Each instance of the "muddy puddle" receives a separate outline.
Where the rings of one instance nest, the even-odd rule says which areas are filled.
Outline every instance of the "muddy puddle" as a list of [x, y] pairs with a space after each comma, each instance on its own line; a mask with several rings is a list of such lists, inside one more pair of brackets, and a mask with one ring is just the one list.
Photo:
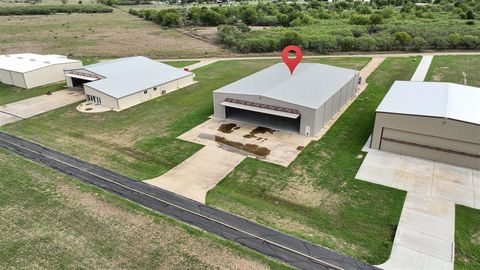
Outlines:
[[257, 138], [257, 136], [255, 135], [268, 133], [272, 134], [276, 132], [276, 130], [270, 128], [259, 126], [258, 126], [247, 134], [242, 137], [249, 138]]
[[269, 155], [271, 151], [271, 150], [265, 147], [260, 147], [259, 145], [253, 144], [244, 144], [242, 143], [229, 140], [224, 137], [219, 136], [215, 136], [215, 141], [223, 144], [228, 145], [233, 147], [253, 154], [261, 157], [265, 157]]
[[233, 132], [235, 130], [239, 129], [240, 127], [233, 123], [227, 123], [229, 124], [224, 124], [220, 125], [220, 126], [217, 130], [221, 132], [229, 134]]

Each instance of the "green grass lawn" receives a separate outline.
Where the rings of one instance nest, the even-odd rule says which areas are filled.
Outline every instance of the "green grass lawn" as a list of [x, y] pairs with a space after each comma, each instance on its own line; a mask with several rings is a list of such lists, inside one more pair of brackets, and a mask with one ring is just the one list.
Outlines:
[[434, 81], [444, 81], [462, 84], [464, 84], [464, 77], [463, 73], [466, 73], [467, 84], [473, 86], [480, 87], [480, 55], [473, 56], [471, 55], [467, 55], [463, 56], [436, 56], [434, 57], [427, 76], [427, 80]]
[[49, 169], [26, 160], [0, 148], [0, 269], [7, 269], [189, 269], [239, 269], [243, 266], [250, 269], [289, 269], [288, 267], [245, 248], [171, 219], [116, 196], [102, 191]]
[[170, 65], [174, 67], [182, 68], [199, 62], [201, 61], [167, 61], [163, 63]]
[[64, 83], [57, 83], [45, 86], [29, 89], [25, 89], [13, 86], [0, 83], [0, 105], [3, 105], [14, 102], [29, 98], [46, 94], [48, 92], [52, 92], [64, 89], [65, 85]]
[[480, 210], [471, 208], [464, 206], [457, 205], [456, 208], [455, 231], [455, 269], [459, 270], [480, 269], [480, 226], [479, 228], [480, 220]]
[[[205, 121], [213, 112], [212, 91], [275, 63], [278, 60], [244, 60], [240, 61], [220, 61], [199, 69], [195, 71], [198, 83], [189, 87], [141, 104], [121, 112], [109, 112], [98, 114], [86, 114], [75, 111], [76, 104], [68, 106], [22, 121], [3, 126], [2, 130], [18, 135], [54, 148], [66, 153], [97, 164], [139, 180], [149, 179], [161, 175], [181, 162], [199, 150], [203, 146], [175, 139], [180, 135]], [[350, 67], [355, 61], [360, 68], [368, 63], [369, 58], [318, 59], [319, 62], [330, 61], [337, 65]]]
[[408, 80], [413, 74], [420, 58], [388, 58], [368, 79], [369, 87], [357, 99], [326, 134], [320, 141], [310, 143], [288, 168], [249, 158], [245, 159], [241, 164], [212, 190], [207, 195], [207, 204], [218, 207], [277, 229], [326, 246], [370, 263], [382, 263], [389, 257], [392, 243], [405, 197], [405, 192], [353, 179], [362, 162], [364, 154], [361, 150], [372, 131], [374, 120], [374, 111], [383, 98], [394, 80]]

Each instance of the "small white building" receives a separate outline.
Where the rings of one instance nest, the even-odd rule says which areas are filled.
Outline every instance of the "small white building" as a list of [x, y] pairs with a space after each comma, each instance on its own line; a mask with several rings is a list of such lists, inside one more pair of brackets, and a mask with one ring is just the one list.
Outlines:
[[142, 56], [122, 58], [91, 65], [80, 68], [66, 70], [65, 75], [67, 86], [73, 88], [82, 88], [85, 90], [86, 100], [98, 104], [116, 111], [120, 111], [146, 101], [187, 86], [193, 83], [194, 74], [150, 59]]
[[16, 54], [0, 55], [0, 82], [6, 84], [28, 89], [62, 81], [64, 80], [64, 69], [68, 69], [81, 67], [82, 65], [81, 61], [77, 60], [69, 59], [65, 56], [59, 55], [43, 55], [28, 53]]

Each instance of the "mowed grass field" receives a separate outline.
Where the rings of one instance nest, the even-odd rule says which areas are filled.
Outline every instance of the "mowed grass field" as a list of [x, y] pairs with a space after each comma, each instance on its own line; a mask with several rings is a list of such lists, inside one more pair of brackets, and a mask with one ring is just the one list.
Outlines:
[[[195, 69], [197, 84], [144, 103], [121, 112], [109, 112], [98, 114], [86, 114], [75, 111], [76, 104], [68, 106], [28, 119], [1, 127], [0, 129], [54, 148], [63, 152], [94, 163], [139, 180], [150, 179], [161, 175], [198, 151], [203, 146], [175, 139], [180, 135], [205, 121], [213, 112], [212, 91], [273, 64], [278, 60], [243, 60], [241, 61], [220, 61], [196, 70]], [[337, 65], [350, 67], [355, 64], [362, 68], [371, 58], [329, 58], [316, 60], [320, 62], [334, 63]]]
[[480, 210], [471, 208], [464, 206], [456, 205], [455, 236], [455, 269], [460, 270], [480, 269], [480, 226], [479, 228], [480, 220]]
[[378, 264], [383, 262], [389, 257], [394, 236], [405, 197], [405, 192], [355, 180], [355, 176], [363, 160], [365, 153], [361, 151], [372, 131], [374, 120], [374, 112], [394, 80], [409, 80], [413, 74], [420, 58], [408, 58], [387, 58], [367, 80], [369, 86], [343, 114], [325, 135], [318, 141], [310, 143], [287, 168], [258, 160], [247, 158], [213, 189], [207, 195], [207, 204], [217, 207], [277, 229], [306, 239], [371, 263]]
[[141, 55], [156, 58], [207, 57], [211, 55], [219, 56], [227, 52], [211, 44], [168, 29], [163, 29], [157, 25], [116, 9], [112, 13], [96, 14], [64, 14], [28, 16], [0, 16], [0, 54], [24, 52], [47, 53], [82, 56], [117, 57], [122, 56]]
[[480, 87], [480, 54], [478, 55], [470, 55], [438, 56], [434, 57], [427, 76], [427, 80], [434, 81], [443, 81], [464, 84], [466, 79], [466, 83], [471, 86]]
[[0, 269], [7, 269], [288, 269], [288, 267], [238, 245], [221, 239], [148, 210], [128, 201], [86, 185], [64, 175], [26, 160], [0, 148]]

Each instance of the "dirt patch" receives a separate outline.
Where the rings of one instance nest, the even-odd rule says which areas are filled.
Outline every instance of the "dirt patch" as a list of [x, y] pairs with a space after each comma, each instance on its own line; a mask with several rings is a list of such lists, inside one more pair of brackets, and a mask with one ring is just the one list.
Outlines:
[[219, 136], [215, 136], [215, 141], [219, 142], [247, 152], [254, 154], [260, 157], [265, 157], [269, 155], [271, 151], [271, 150], [265, 147], [260, 147], [259, 145], [253, 144], [244, 144], [242, 143], [229, 140], [224, 137]]
[[296, 148], [298, 151], [302, 151], [305, 147], [303, 146], [299, 146]]
[[256, 138], [256, 135], [259, 134], [263, 134], [268, 133], [273, 134], [277, 131], [270, 128], [259, 126], [258, 126], [247, 134], [242, 137], [247, 138]]
[[235, 130], [239, 128], [236, 124], [232, 123], [227, 123], [229, 124], [222, 124], [217, 130], [223, 133], [225, 133], [229, 134], [233, 132]]
[[475, 233], [471, 236], [470, 240], [473, 245], [480, 245], [480, 231], [479, 231]]

